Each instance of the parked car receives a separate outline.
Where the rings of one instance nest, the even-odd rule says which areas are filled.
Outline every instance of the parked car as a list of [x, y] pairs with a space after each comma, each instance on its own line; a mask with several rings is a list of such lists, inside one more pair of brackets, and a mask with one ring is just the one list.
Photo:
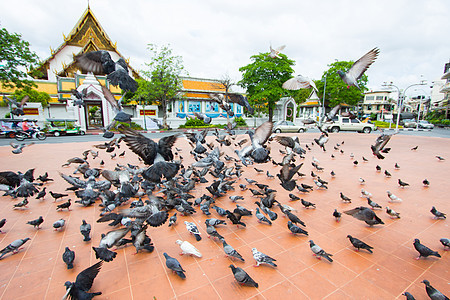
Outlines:
[[365, 133], [369, 133], [373, 130], [376, 130], [377, 126], [373, 124], [369, 121], [363, 122], [356, 118], [352, 118], [339, 116], [335, 116], [332, 121], [326, 122], [321, 129], [332, 132], [347, 131], [356, 131]]
[[405, 119], [400, 123], [402, 123], [404, 128], [416, 128], [417, 126], [417, 124], [415, 120], [413, 119]]
[[287, 132], [297, 132], [301, 133], [306, 131], [307, 130], [305, 126], [303, 125], [297, 125], [290, 121], [278, 121], [275, 125], [273, 129], [273, 131], [276, 133]]
[[433, 129], [434, 127], [434, 125], [425, 120], [420, 120], [418, 123], [418, 128]]
[[72, 119], [47, 119], [46, 122], [45, 126], [49, 134], [53, 134], [55, 136], [74, 134], [84, 135], [85, 133], [77, 123], [76, 125], [76, 120]]

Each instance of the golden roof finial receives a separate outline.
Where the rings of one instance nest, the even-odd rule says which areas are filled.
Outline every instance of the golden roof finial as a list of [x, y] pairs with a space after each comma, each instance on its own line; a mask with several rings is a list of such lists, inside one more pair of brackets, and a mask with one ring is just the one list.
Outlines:
[[51, 55], [53, 55], [55, 52], [51, 47], [50, 45], [49, 49], [50, 48]]

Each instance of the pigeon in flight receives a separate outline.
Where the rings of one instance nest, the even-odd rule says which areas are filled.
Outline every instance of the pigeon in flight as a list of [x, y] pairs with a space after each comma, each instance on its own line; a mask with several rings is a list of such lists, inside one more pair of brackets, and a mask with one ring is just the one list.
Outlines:
[[84, 71], [88, 72], [92, 72], [95, 74], [103, 74], [107, 75], [107, 79], [111, 84], [115, 86], [119, 85], [122, 90], [127, 91], [135, 92], [137, 89], [137, 84], [135, 80], [128, 74], [128, 67], [126, 62], [123, 58], [119, 58], [116, 62], [113, 61], [109, 52], [104, 50], [98, 51], [93, 51], [82, 54], [75, 57], [75, 61], [80, 68]]
[[387, 153], [387, 152], [389, 148], [385, 148], [387, 144], [391, 138], [395, 133], [393, 134], [383, 134], [377, 137], [376, 142], [375, 140], [375, 145], [371, 145], [371, 149], [374, 155], [379, 159], [384, 159], [385, 157], [380, 153]]
[[62, 300], [69, 299], [91, 299], [95, 296], [101, 295], [101, 292], [90, 293], [88, 292], [91, 288], [94, 280], [101, 268], [103, 263], [104, 262], [100, 261], [88, 268], [79, 273], [76, 278], [75, 282], [66, 281], [64, 285], [65, 285], [66, 289], [66, 293], [63, 297]]
[[317, 92], [318, 90], [314, 82], [310, 79], [301, 75], [299, 75], [295, 77], [290, 79], [283, 83], [282, 87], [285, 89], [292, 90], [307, 89], [312, 88]]
[[249, 156], [257, 163], [262, 163], [266, 162], [269, 158], [270, 151], [264, 147], [268, 139], [272, 133], [273, 123], [269, 121], [266, 121], [257, 128], [254, 133], [252, 131], [248, 131], [251, 141], [251, 145], [244, 148], [240, 151], [236, 150], [235, 151], [242, 162], [246, 166], [249, 162]]
[[384, 224], [384, 222], [377, 216], [373, 210], [367, 207], [366, 207], [360, 206], [362, 207], [357, 207], [351, 210], [345, 211], [344, 212], [345, 214], [350, 215], [357, 219], [365, 222], [369, 225], [372, 226], [378, 224]]
[[282, 58], [279, 55], [282, 50], [287, 46], [285, 45], [283, 45], [277, 48], [273, 49], [271, 45], [270, 46], [270, 53], [267, 55], [271, 58]]
[[18, 144], [16, 143], [10, 142], [10, 146], [13, 148], [12, 153], [15, 154], [21, 154], [23, 152], [23, 148], [36, 144], [34, 142], [28, 143], [30, 144], [22, 143]]
[[17, 116], [21, 116], [25, 115], [24, 111], [23, 110], [23, 106], [25, 106], [27, 101], [30, 99], [28, 95], [26, 95], [21, 99], [20, 103], [14, 99], [8, 98], [7, 96], [3, 96], [3, 98], [9, 101], [12, 105], [16, 107], [16, 108], [11, 111], [12, 114]]
[[349, 70], [345, 73], [340, 70], [337, 71], [342, 80], [348, 85], [347, 88], [354, 86], [360, 89], [360, 88], [357, 82], [361, 77], [364, 73], [376, 59], [380, 51], [378, 48], [374, 48], [367, 53], [355, 62]]

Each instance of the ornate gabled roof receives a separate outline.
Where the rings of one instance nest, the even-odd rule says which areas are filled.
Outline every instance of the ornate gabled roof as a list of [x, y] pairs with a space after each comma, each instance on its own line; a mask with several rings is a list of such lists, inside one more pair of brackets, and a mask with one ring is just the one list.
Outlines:
[[[77, 55], [92, 51], [103, 50], [114, 52], [121, 57], [125, 59], [128, 65], [128, 60], [123, 57], [117, 49], [116, 44], [112, 42], [91, 10], [89, 6], [85, 11], [69, 34], [66, 37], [63, 33], [64, 41], [56, 50], [51, 49], [51, 56], [44, 61], [42, 63], [39, 69], [46, 78], [47, 72], [50, 66], [50, 62], [65, 46], [73, 46], [83, 48]], [[60, 76], [67, 76], [74, 73], [77, 69], [72, 62], [66, 65], [63, 65], [63, 70], [57, 73]], [[138, 78], [140, 74], [130, 67], [134, 77]]]

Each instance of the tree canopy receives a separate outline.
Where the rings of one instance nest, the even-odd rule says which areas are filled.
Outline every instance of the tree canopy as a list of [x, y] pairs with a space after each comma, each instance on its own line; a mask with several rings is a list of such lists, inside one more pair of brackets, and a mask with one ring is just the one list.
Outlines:
[[163, 113], [163, 126], [167, 128], [167, 106], [168, 102], [177, 98], [181, 97], [179, 93], [182, 88], [182, 81], [181, 76], [184, 72], [183, 60], [181, 56], [173, 55], [172, 50], [167, 46], [163, 46], [159, 47], [153, 44], [149, 44], [148, 49], [151, 53], [151, 61], [145, 64], [149, 69], [141, 71], [141, 72], [147, 80], [138, 80], [138, 88], [132, 99], [134, 100], [148, 102], [146, 103], [160, 102]]
[[44, 92], [40, 92], [27, 86], [22, 89], [18, 89], [14, 91], [13, 96], [20, 102], [24, 97], [28, 95], [30, 99], [26, 102], [36, 102], [41, 103], [43, 107], [47, 107], [48, 103], [51, 99], [50, 95], [48, 93]]
[[269, 120], [272, 121], [273, 114], [273, 110], [277, 101], [282, 97], [288, 93], [282, 88], [282, 84], [287, 80], [292, 77], [294, 61], [287, 58], [287, 56], [283, 54], [279, 54], [280, 58], [273, 58], [269, 57], [268, 53], [259, 53], [261, 54], [251, 56], [252, 63], [239, 69], [239, 71], [243, 73], [241, 82], [239, 80], [239, 85], [246, 89], [249, 102], [252, 106], [260, 107], [266, 103], [269, 116]]
[[337, 72], [339, 69], [345, 72], [355, 63], [351, 61], [338, 61], [329, 65], [329, 69], [322, 74], [322, 80], [315, 81], [317, 87], [319, 91], [318, 96], [322, 98], [323, 94], [325, 79], [326, 78], [325, 103], [332, 107], [343, 102], [349, 105], [356, 105], [363, 96], [367, 88], [368, 77], [364, 73], [358, 81], [361, 91], [356, 88], [357, 87], [352, 86], [348, 89], [345, 82], [340, 77]]
[[35, 85], [32, 81], [27, 79], [27, 74], [35, 75], [39, 72], [35, 69], [39, 62], [38, 56], [30, 50], [30, 46], [29, 42], [22, 40], [21, 34], [14, 33], [10, 34], [5, 28], [0, 28], [0, 81], [3, 87], [16, 88], [22, 88], [26, 86], [30, 87]]

